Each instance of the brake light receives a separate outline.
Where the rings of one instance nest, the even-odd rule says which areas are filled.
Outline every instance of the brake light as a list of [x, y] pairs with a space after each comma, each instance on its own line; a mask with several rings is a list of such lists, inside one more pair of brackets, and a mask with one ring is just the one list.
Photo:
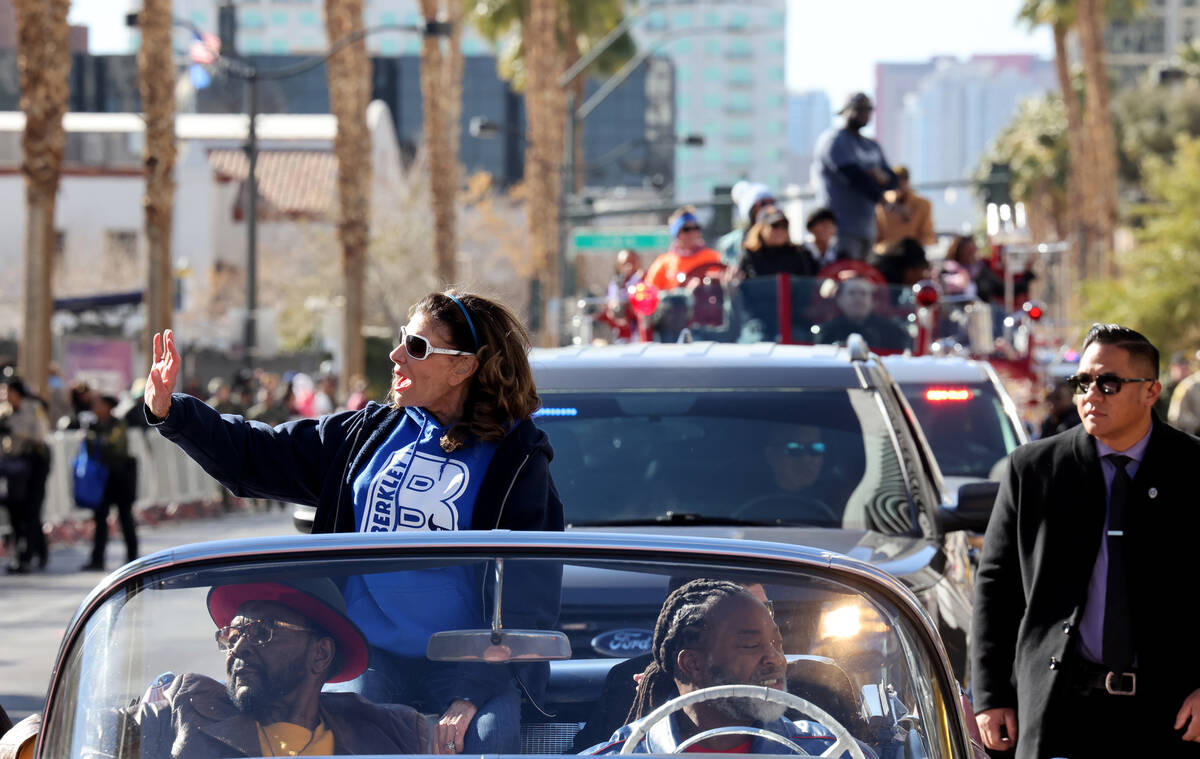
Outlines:
[[926, 401], [935, 403], [948, 402], [963, 402], [971, 399], [974, 394], [972, 390], [965, 388], [931, 388], [926, 391], [924, 396]]

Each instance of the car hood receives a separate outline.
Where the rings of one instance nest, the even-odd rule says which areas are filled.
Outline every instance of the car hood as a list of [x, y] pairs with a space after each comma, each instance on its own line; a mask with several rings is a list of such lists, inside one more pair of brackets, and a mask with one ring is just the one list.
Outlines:
[[[680, 535], [757, 540], [810, 547], [845, 555], [867, 562], [903, 580], [916, 592], [937, 580], [935, 576], [940, 571], [929, 573], [930, 567], [943, 556], [935, 543], [923, 537], [905, 536], [890, 536], [867, 530], [770, 526], [756, 527], [732, 526], [638, 526], [635, 531], [648, 535]], [[601, 527], [569, 527], [571, 531], [628, 533], [632, 528], [626, 526]]]

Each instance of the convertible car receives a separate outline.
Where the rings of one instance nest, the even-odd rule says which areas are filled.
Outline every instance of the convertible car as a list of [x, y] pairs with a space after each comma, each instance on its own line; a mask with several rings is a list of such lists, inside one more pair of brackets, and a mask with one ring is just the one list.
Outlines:
[[[521, 754], [572, 755], [606, 743], [614, 728], [622, 726], [640, 662], [632, 661], [624, 630], [652, 630], [669, 590], [696, 579], [723, 580], [751, 590], [781, 634], [771, 641], [786, 664], [786, 676], [755, 684], [736, 682], [667, 698], [646, 720], [669, 720], [671, 710], [708, 699], [777, 703], [783, 720], [824, 737], [820, 749], [787, 739], [758, 740], [767, 728], [752, 722], [732, 729], [754, 739], [752, 752], [871, 759], [973, 759], [986, 756], [968, 733], [970, 715], [932, 622], [910, 589], [878, 568], [847, 556], [794, 545], [731, 539], [620, 534], [476, 532], [412, 534], [347, 534], [266, 538], [198, 544], [156, 553], [123, 567], [90, 592], [67, 628], [49, 684], [44, 712], [17, 725], [0, 742], [0, 754], [62, 758], [157, 759], [195, 751], [201, 743], [176, 723], [160, 722], [166, 742], [146, 738], [147, 721], [159, 713], [175, 679], [204, 675], [221, 684], [226, 680], [225, 651], [241, 645], [267, 646], [273, 634], [285, 639], [292, 624], [241, 620], [252, 592], [232, 593], [229, 588], [346, 587], [388, 574], [393, 583], [442, 569], [466, 573], [479, 583], [479, 597], [460, 601], [481, 610], [476, 626], [435, 631], [424, 646], [429, 661], [548, 670], [548, 685], [522, 693]], [[531, 598], [550, 598], [550, 621], [541, 627], [515, 628]], [[421, 714], [436, 718], [433, 704], [385, 705], [421, 725]], [[334, 735], [333, 752], [345, 754], [353, 741]], [[333, 666], [353, 670], [353, 648]], [[246, 754], [231, 749], [209, 753], [213, 758]], [[602, 631], [580, 641], [578, 630]], [[212, 699], [225, 699], [223, 685]]]

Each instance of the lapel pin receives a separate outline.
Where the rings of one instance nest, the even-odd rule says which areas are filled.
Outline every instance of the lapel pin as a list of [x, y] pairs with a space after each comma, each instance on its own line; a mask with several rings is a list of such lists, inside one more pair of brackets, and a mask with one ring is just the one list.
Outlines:
[[1148, 491], [1149, 498], [1153, 499], [1157, 497], [1158, 493], [1157, 488], [1151, 487]]

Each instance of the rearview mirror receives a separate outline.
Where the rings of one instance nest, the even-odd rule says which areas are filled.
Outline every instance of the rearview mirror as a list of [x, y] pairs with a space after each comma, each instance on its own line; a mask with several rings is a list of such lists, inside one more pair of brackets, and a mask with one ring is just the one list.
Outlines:
[[942, 529], [946, 532], [965, 530], [982, 532], [986, 529], [999, 488], [999, 483], [992, 481], [963, 484], [958, 490], [956, 507], [942, 507], [939, 518]]
[[565, 633], [554, 631], [516, 630], [456, 630], [439, 632], [432, 635], [427, 645], [427, 658], [432, 661], [460, 661], [502, 663], [516, 661], [542, 661], [571, 659], [571, 648]]
[[495, 583], [492, 628], [488, 630], [453, 630], [432, 634], [427, 644], [426, 657], [432, 661], [446, 661], [500, 663], [516, 661], [545, 661], [571, 659], [570, 641], [564, 633], [557, 631], [529, 630], [503, 630], [501, 619], [501, 604], [503, 593], [504, 559], [498, 558], [495, 562]]

